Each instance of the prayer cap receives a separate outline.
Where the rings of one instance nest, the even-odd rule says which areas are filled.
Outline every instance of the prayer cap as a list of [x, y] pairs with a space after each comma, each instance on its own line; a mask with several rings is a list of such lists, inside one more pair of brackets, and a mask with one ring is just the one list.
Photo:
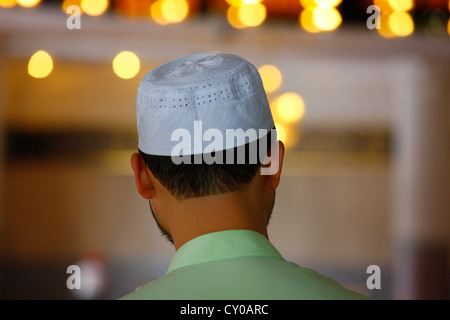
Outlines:
[[274, 123], [269, 105], [258, 70], [246, 60], [236, 55], [223, 53], [199, 53], [177, 59], [164, 64], [152, 70], [145, 75], [140, 84], [137, 95], [137, 125], [139, 140], [138, 145], [140, 150], [147, 154], [166, 156], [171, 156], [175, 146], [179, 143], [180, 139], [179, 133], [189, 133], [193, 140], [191, 144], [179, 155], [190, 155], [202, 153], [211, 142], [211, 134], [220, 132], [225, 142], [228, 133], [227, 130], [233, 130], [236, 137], [231, 145], [224, 142], [221, 146], [213, 151], [218, 151], [245, 144], [257, 140], [252, 136], [246, 135], [248, 129], [256, 130], [257, 135], [262, 130], [267, 132], [274, 128]]

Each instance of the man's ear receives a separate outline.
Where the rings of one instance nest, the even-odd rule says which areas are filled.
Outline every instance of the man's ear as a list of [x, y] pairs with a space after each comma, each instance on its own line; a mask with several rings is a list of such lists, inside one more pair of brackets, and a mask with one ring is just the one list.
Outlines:
[[148, 199], [152, 198], [154, 193], [154, 188], [151, 177], [144, 160], [142, 156], [138, 153], [133, 153], [131, 160], [131, 166], [133, 170], [135, 177], [135, 181], [137, 189], [139, 193], [143, 198]]
[[275, 190], [277, 188], [280, 181], [283, 163], [285, 148], [283, 142], [277, 140], [276, 145], [272, 145], [270, 151], [270, 155], [268, 158], [270, 162], [266, 164], [263, 164], [260, 170], [262, 175], [265, 176], [266, 181], [271, 189]]

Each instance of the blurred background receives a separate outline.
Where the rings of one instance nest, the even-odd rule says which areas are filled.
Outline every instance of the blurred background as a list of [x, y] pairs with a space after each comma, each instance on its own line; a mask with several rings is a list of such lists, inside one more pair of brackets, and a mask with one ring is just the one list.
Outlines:
[[[175, 249], [159, 235], [145, 200], [137, 194], [129, 162], [132, 152], [137, 150], [135, 107], [137, 88], [144, 74], [162, 63], [191, 53], [217, 51], [238, 54], [253, 63], [260, 71], [280, 135], [287, 148], [282, 180], [269, 230], [270, 239], [286, 259], [335, 279], [346, 287], [378, 299], [448, 299], [450, 291], [449, 246], [449, 192], [450, 2], [446, 0], [150, 0], [86, 0], [80, 1], [0, 0], [0, 299], [116, 299], [165, 274]], [[66, 285], [68, 266], [74, 264], [81, 267], [82, 290], [69, 290]], [[370, 265], [380, 266], [381, 288], [370, 290], [366, 284]], [[377, 5], [381, 12], [379, 16], [370, 5]]]

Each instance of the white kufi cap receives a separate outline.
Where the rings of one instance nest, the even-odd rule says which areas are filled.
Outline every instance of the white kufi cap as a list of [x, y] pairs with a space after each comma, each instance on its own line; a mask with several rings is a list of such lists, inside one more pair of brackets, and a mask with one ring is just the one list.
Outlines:
[[[220, 53], [199, 53], [171, 61], [156, 68], [146, 74], [139, 87], [137, 97], [137, 126], [139, 138], [139, 149], [146, 154], [170, 156], [178, 140], [172, 141], [172, 133], [178, 129], [185, 129], [194, 137], [194, 122], [201, 123], [202, 132], [211, 129], [219, 129], [225, 138], [227, 129], [243, 129], [241, 131], [265, 129], [269, 131], [275, 126], [260, 76], [256, 68], [246, 60], [236, 55]], [[186, 155], [199, 153], [199, 148], [193, 145]], [[210, 142], [202, 141], [201, 153]], [[239, 146], [237, 141], [232, 147]]]

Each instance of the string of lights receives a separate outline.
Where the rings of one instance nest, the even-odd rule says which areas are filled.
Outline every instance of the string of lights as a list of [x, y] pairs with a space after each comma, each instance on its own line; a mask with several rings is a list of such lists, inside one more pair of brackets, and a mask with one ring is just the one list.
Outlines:
[[314, 33], [335, 31], [345, 24], [357, 23], [363, 26], [368, 17], [366, 10], [369, 5], [377, 5], [381, 11], [381, 28], [377, 32], [384, 38], [406, 37], [412, 35], [416, 31], [421, 30], [429, 34], [450, 36], [450, 1], [446, 0], [303, 0], [63, 0], [0, 0], [0, 9], [8, 9], [16, 7], [33, 8], [46, 4], [60, 6], [65, 12], [70, 5], [75, 5], [79, 7], [82, 14], [98, 16], [108, 13], [131, 17], [146, 17], [161, 25], [180, 23], [188, 19], [208, 15], [221, 15], [226, 18], [230, 26], [237, 29], [254, 28], [269, 22], [281, 22], [285, 23], [296, 22], [305, 32]]

